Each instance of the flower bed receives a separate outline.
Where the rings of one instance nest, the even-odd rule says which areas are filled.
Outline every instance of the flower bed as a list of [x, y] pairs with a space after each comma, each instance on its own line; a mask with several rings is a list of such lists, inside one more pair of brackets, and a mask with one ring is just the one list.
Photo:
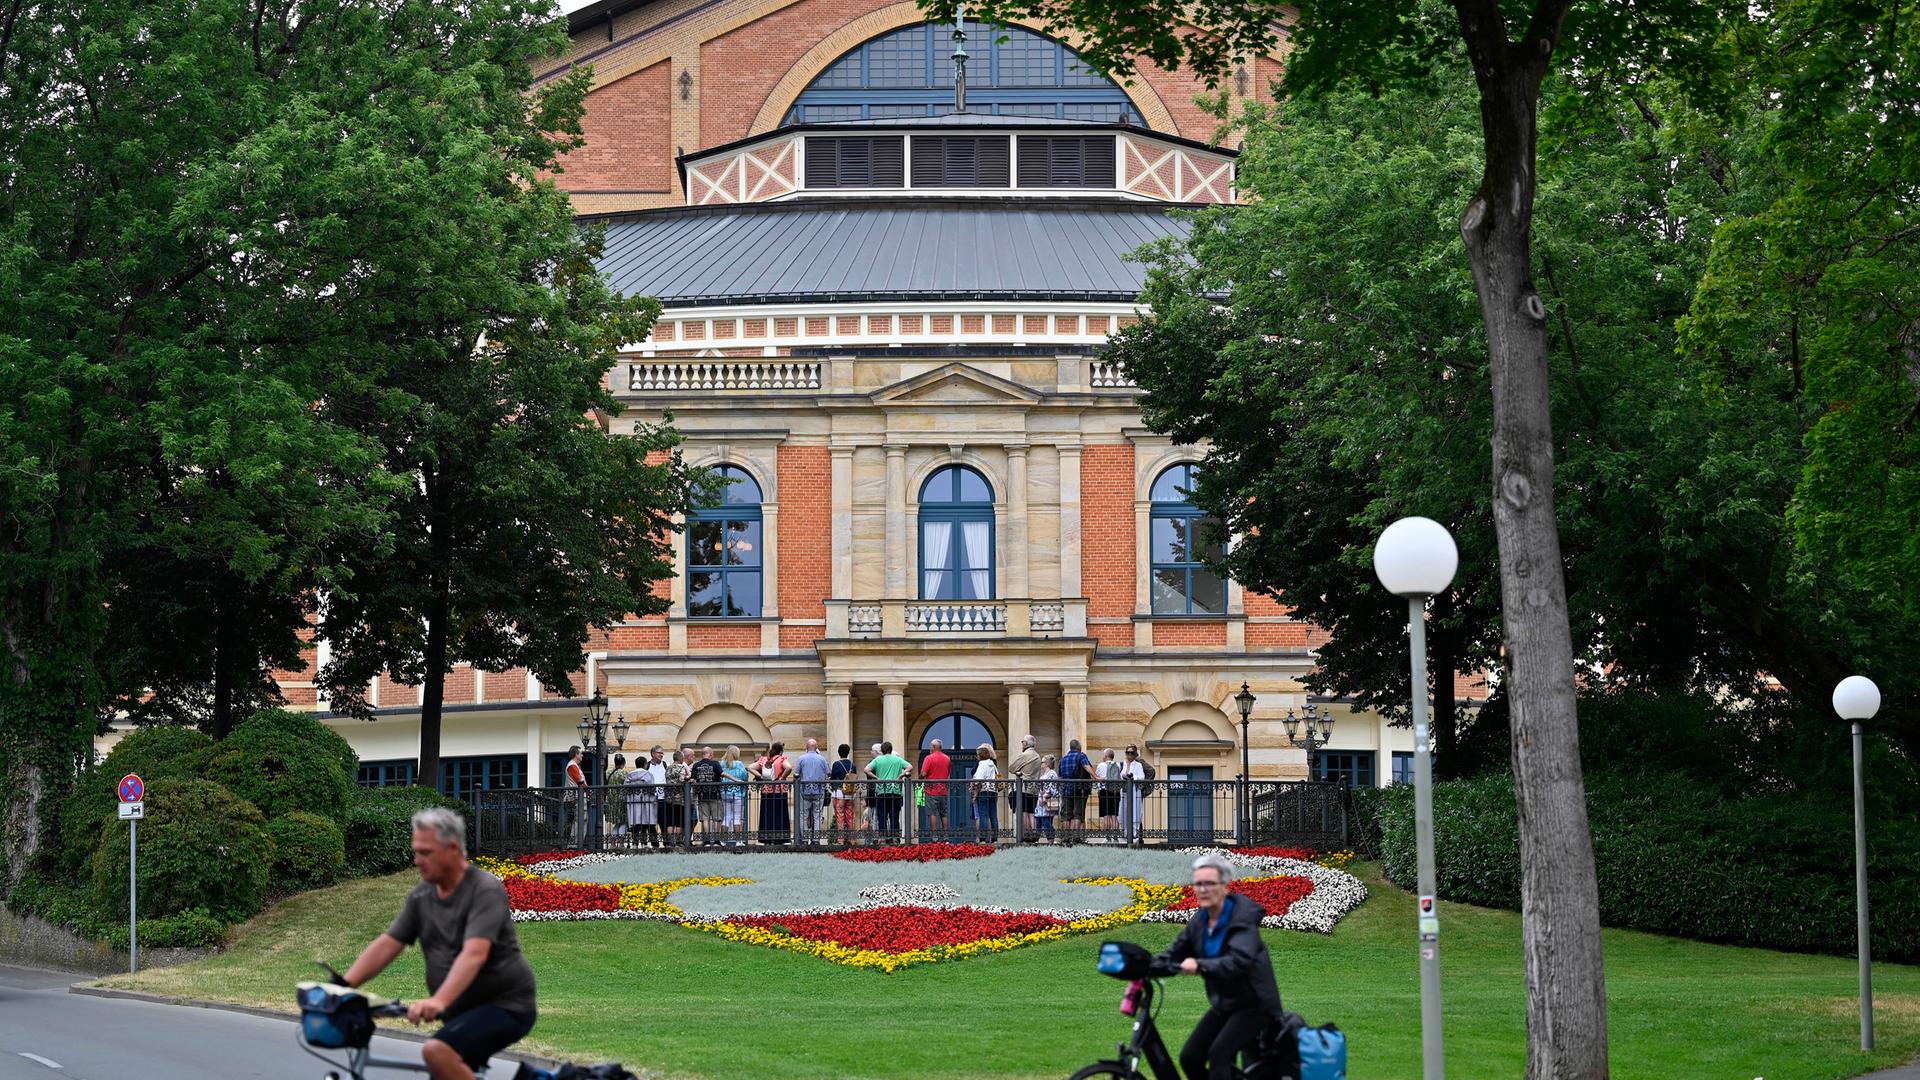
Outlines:
[[[1234, 894], [1245, 896], [1258, 903], [1271, 915], [1284, 915], [1295, 902], [1314, 892], [1314, 883], [1303, 877], [1279, 876], [1277, 877], [1237, 879], [1231, 885], [1229, 891]], [[1185, 886], [1182, 900], [1168, 907], [1165, 911], [1189, 913], [1199, 905], [1192, 886]]]
[[988, 939], [1028, 934], [1068, 924], [1063, 920], [1042, 912], [992, 912], [969, 908], [935, 908], [919, 906], [889, 906], [838, 913], [743, 916], [730, 921], [742, 926], [755, 927], [805, 940], [898, 954], [934, 947], [957, 945]]
[[833, 853], [835, 858], [851, 861], [868, 863], [905, 861], [920, 862], [976, 858], [992, 855], [996, 849], [994, 845], [982, 843], [953, 843], [943, 842], [850, 849]]

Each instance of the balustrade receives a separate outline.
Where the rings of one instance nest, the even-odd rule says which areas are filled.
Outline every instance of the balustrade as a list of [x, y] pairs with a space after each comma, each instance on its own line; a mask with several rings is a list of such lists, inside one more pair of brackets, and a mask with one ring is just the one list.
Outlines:
[[818, 390], [821, 386], [821, 363], [816, 360], [798, 361], [776, 360], [717, 360], [686, 362], [641, 362], [632, 364], [629, 388], [634, 391], [653, 392], [675, 392], [701, 390]]

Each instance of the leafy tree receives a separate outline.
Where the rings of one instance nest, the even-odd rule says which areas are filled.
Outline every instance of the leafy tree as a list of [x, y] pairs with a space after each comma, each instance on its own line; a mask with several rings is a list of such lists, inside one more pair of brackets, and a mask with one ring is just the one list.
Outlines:
[[[980, 17], [1068, 25], [1088, 35], [1082, 51], [1095, 66], [1124, 75], [1141, 56], [1169, 68], [1185, 64], [1214, 82], [1241, 56], [1271, 54], [1288, 37], [1286, 88], [1307, 95], [1346, 85], [1377, 87], [1423, 82], [1432, 76], [1432, 58], [1462, 44], [1474, 76], [1481, 122], [1481, 179], [1459, 220], [1486, 334], [1492, 407], [1492, 514], [1498, 551], [1523, 865], [1523, 921], [1529, 983], [1529, 1076], [1602, 1077], [1607, 1069], [1605, 1002], [1595, 875], [1580, 769], [1574, 690], [1577, 676], [1556, 514], [1547, 307], [1535, 282], [1531, 237], [1537, 182], [1537, 120], [1541, 91], [1557, 53], [1567, 70], [1667, 69], [1693, 78], [1718, 69], [1711, 53], [1721, 8], [1682, 0], [1576, 7], [1571, 0], [1454, 0], [1450, 19], [1424, 0], [1306, 0], [1289, 4], [1233, 0], [988, 0]], [[923, 0], [944, 18], [953, 4]]]

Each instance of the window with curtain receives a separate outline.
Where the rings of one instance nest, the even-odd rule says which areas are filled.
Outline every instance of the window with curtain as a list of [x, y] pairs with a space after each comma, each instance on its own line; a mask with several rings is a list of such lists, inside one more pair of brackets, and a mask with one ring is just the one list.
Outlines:
[[939, 469], [924, 483], [920, 497], [920, 598], [926, 599], [962, 600], [989, 599], [995, 595], [993, 490], [982, 475], [968, 466], [954, 465]]
[[1197, 485], [1198, 468], [1190, 463], [1171, 466], [1158, 476], [1151, 488], [1150, 547], [1153, 613], [1175, 615], [1222, 615], [1226, 610], [1224, 579], [1208, 566], [1223, 555], [1218, 542], [1208, 538], [1214, 523], [1190, 498]]
[[686, 606], [689, 617], [758, 618], [762, 611], [762, 493], [756, 482], [738, 467], [724, 465], [712, 470], [726, 483], [715, 502], [689, 513], [687, 521], [687, 563]]
[[[1144, 127], [1144, 120], [1120, 85], [1085, 65], [1069, 47], [1031, 29], [968, 23], [968, 110], [983, 115], [1023, 116], [1127, 122]], [[898, 28], [855, 47], [819, 76], [797, 97], [785, 118], [786, 125], [906, 116], [943, 116], [953, 110], [952, 24], [920, 24]]]

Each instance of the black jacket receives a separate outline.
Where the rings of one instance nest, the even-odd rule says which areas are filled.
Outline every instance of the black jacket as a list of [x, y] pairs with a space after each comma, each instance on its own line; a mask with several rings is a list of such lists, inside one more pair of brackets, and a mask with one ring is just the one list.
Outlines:
[[1212, 1006], [1225, 1011], [1256, 1010], [1279, 1020], [1284, 1014], [1266, 943], [1260, 933], [1260, 924], [1266, 913], [1262, 906], [1243, 895], [1236, 895], [1231, 910], [1226, 914], [1228, 925], [1219, 957], [1204, 956], [1207, 916], [1205, 909], [1198, 907], [1178, 938], [1156, 958], [1157, 966], [1177, 970], [1181, 961], [1189, 957], [1196, 958]]

